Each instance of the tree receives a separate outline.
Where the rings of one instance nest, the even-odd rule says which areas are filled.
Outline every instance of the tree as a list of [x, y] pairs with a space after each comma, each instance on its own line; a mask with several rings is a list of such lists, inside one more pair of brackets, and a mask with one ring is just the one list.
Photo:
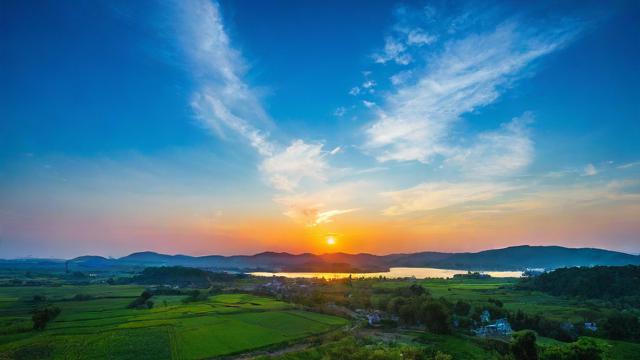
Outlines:
[[417, 284], [412, 284], [409, 288], [411, 292], [414, 296], [418, 296], [422, 295], [426, 293], [426, 290], [421, 285]]
[[517, 333], [514, 337], [514, 339], [511, 345], [511, 351], [514, 356], [516, 360], [538, 360], [538, 351], [536, 343], [536, 334], [532, 331], [522, 331], [524, 332]]
[[468, 315], [471, 308], [471, 305], [467, 302], [462, 300], [458, 300], [455, 305], [454, 307], [454, 311], [456, 315], [464, 316]]
[[33, 328], [37, 330], [42, 330], [46, 327], [47, 323], [51, 321], [57, 317], [61, 311], [59, 307], [55, 306], [48, 306], [46, 307], [40, 308], [34, 311], [32, 317], [33, 324]]
[[128, 306], [128, 308], [149, 308], [153, 307], [153, 302], [149, 299], [154, 295], [148, 290], [144, 290], [141, 294], [141, 295], [131, 302]]
[[636, 341], [640, 340], [640, 322], [636, 316], [626, 313], [618, 312], [607, 318], [602, 327], [602, 329], [609, 338], [617, 340], [631, 340]]
[[450, 332], [451, 317], [447, 308], [439, 301], [430, 300], [423, 304], [420, 310], [420, 317], [425, 324], [428, 331], [439, 334], [446, 334]]

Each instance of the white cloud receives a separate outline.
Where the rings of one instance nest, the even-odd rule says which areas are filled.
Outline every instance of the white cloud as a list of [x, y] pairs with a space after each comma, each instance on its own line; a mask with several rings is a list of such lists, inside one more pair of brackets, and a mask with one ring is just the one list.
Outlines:
[[394, 61], [396, 63], [400, 65], [405, 65], [409, 64], [413, 60], [411, 56], [406, 51], [407, 47], [403, 42], [398, 40], [391, 36], [388, 36], [385, 40], [385, 44], [384, 49], [382, 53], [374, 54], [373, 58], [376, 63], [384, 64], [390, 61]]
[[[194, 75], [200, 87], [193, 95], [191, 105], [198, 119], [209, 129], [223, 137], [226, 130], [230, 130], [245, 139], [263, 158], [260, 168], [272, 186], [278, 190], [293, 191], [305, 177], [318, 180], [325, 180], [328, 166], [322, 144], [309, 144], [301, 140], [295, 140], [284, 150], [276, 143], [270, 140], [268, 133], [260, 129], [260, 126], [270, 122], [257, 94], [243, 79], [246, 67], [240, 53], [232, 47], [225, 31], [218, 5], [206, 0], [181, 3], [181, 36], [185, 53], [193, 63]], [[342, 116], [347, 109], [338, 108], [335, 116]]]
[[491, 200], [505, 193], [517, 189], [513, 186], [508, 184], [499, 183], [465, 182], [457, 183], [435, 182], [433, 183], [424, 183], [408, 189], [391, 192], [387, 192], [380, 194], [385, 198], [389, 199], [393, 205], [385, 209], [383, 213], [390, 216], [402, 215], [414, 212], [427, 211], [439, 209], [471, 202]]
[[275, 202], [286, 208], [284, 214], [294, 220], [307, 226], [315, 226], [324, 223], [332, 222], [335, 217], [341, 215], [353, 212], [360, 209], [347, 206], [365, 185], [359, 182], [355, 183], [346, 183], [339, 185], [330, 187], [324, 190], [309, 194], [299, 194], [283, 195], [273, 198]]
[[342, 209], [329, 210], [318, 213], [315, 220], [314, 225], [319, 225], [319, 224], [332, 222], [332, 218], [336, 216], [353, 212], [359, 210], [355, 208], [352, 209]]
[[331, 150], [329, 154], [331, 155], [335, 155], [341, 152], [342, 150], [341, 146], [338, 146], [336, 147], [332, 150]]
[[360, 92], [360, 88], [358, 87], [354, 87], [350, 89], [349, 94], [350, 95], [355, 96], [359, 94]]
[[218, 6], [214, 3], [207, 1], [195, 1], [181, 4], [181, 37], [185, 53], [193, 63], [195, 77], [202, 87], [193, 94], [191, 105], [198, 119], [208, 128], [222, 136], [225, 129], [233, 131], [246, 138], [261, 155], [268, 156], [273, 152], [273, 146], [267, 139], [268, 135], [257, 128], [254, 123], [265, 123], [270, 121], [264, 110], [256, 93], [242, 80], [246, 67], [239, 53], [231, 47], [229, 39], [224, 29]]
[[341, 106], [337, 108], [336, 109], [333, 114], [333, 115], [337, 117], [341, 117], [345, 115], [347, 111], [347, 109], [345, 107]]
[[388, 96], [376, 120], [366, 128], [367, 141], [366, 148], [373, 151], [379, 161], [405, 161], [416, 160], [427, 164], [437, 155], [450, 156], [456, 146], [451, 141], [452, 127], [462, 115], [494, 102], [507, 87], [522, 74], [522, 70], [533, 61], [559, 48], [571, 38], [571, 29], [563, 29], [546, 32], [520, 28], [514, 23], [506, 23], [487, 33], [469, 35], [461, 39], [447, 42], [440, 53], [433, 57], [418, 76], [415, 84], [399, 87], [395, 93]]
[[412, 76], [413, 72], [409, 70], [405, 70], [397, 73], [391, 76], [390, 79], [392, 85], [397, 86], [405, 84], [410, 78]]
[[375, 81], [371, 80], [366, 80], [362, 85], [363, 88], [368, 89], [375, 87], [376, 84]]
[[268, 139], [268, 135], [259, 130], [248, 122], [234, 114], [233, 110], [225, 103], [225, 99], [215, 96], [211, 90], [205, 89], [193, 95], [193, 97], [191, 105], [200, 120], [204, 124], [211, 129], [222, 135], [222, 126], [239, 134], [249, 141], [250, 145], [256, 149], [261, 156], [269, 156], [273, 154], [274, 148], [274, 144], [270, 143]]
[[526, 113], [522, 116], [514, 119], [508, 123], [502, 124], [498, 130], [480, 133], [472, 144], [467, 147], [456, 148], [450, 151], [452, 154], [448, 161], [458, 167], [468, 176], [500, 176], [513, 174], [529, 165], [533, 159], [534, 153], [533, 141], [531, 140], [527, 125], [532, 121], [533, 117], [530, 113]]
[[574, 209], [618, 203], [634, 203], [640, 200], [640, 194], [637, 190], [637, 186], [640, 182], [636, 180], [622, 180], [605, 183], [576, 183], [562, 186], [541, 184], [537, 181], [533, 183], [524, 183], [515, 185], [504, 182], [475, 182], [471, 181], [454, 183], [425, 183], [409, 189], [381, 194], [392, 202], [391, 206], [384, 210], [384, 214], [390, 216], [404, 215], [416, 212], [434, 211], [455, 206], [455, 212], [440, 211], [446, 216], [464, 216], [483, 213], [493, 216], [498, 213], [511, 213], [523, 211], [542, 211], [556, 210], [564, 212]]
[[640, 161], [639, 162], [635, 162], [627, 163], [616, 167], [619, 169], [626, 169], [634, 167], [640, 165]]
[[598, 170], [596, 168], [593, 164], [589, 164], [587, 165], [586, 165], [583, 171], [583, 176], [594, 176], [598, 174]]
[[421, 29], [417, 28], [409, 31], [407, 35], [407, 44], [419, 46], [432, 44], [437, 40], [437, 36], [431, 35], [426, 33]]
[[308, 178], [322, 181], [326, 180], [329, 167], [325, 159], [326, 155], [322, 144], [308, 144], [301, 140], [295, 140], [292, 144], [283, 151], [266, 158], [261, 165], [261, 169], [267, 177], [269, 181], [276, 189], [284, 191], [292, 191], [296, 189], [303, 178]]
[[375, 106], [376, 105], [375, 102], [367, 101], [368, 100], [363, 100], [363, 105], [368, 108], [371, 108]]

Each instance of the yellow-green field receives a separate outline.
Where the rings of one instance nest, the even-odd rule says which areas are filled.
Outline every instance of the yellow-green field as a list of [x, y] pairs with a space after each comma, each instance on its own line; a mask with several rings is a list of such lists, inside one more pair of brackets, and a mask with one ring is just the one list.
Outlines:
[[[154, 309], [137, 310], [126, 308], [127, 304], [142, 291], [142, 286], [67, 286], [56, 288], [0, 288], [0, 328], [24, 329], [24, 332], [12, 333], [5, 331], [0, 336], [0, 359], [94, 359], [98, 358], [115, 359], [201, 359], [242, 352], [283, 343], [328, 331], [347, 323], [345, 319], [299, 310], [289, 304], [268, 298], [242, 294], [226, 294], [214, 296], [204, 302], [185, 304], [181, 302], [182, 296], [153, 296]], [[31, 300], [34, 294], [43, 294], [63, 311], [43, 332], [29, 330], [31, 322], [29, 313], [33, 306]], [[93, 295], [95, 299], [84, 301], [68, 301], [76, 294]]]

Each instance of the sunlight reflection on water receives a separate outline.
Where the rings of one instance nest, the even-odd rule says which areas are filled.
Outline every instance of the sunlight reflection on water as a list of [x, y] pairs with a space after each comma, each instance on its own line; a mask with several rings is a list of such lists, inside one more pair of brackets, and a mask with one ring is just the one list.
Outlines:
[[[281, 276], [291, 278], [316, 278], [337, 279], [349, 277], [350, 274], [353, 278], [371, 278], [375, 277], [400, 278], [414, 277], [418, 279], [431, 278], [451, 278], [456, 274], [467, 274], [466, 270], [454, 270], [429, 268], [393, 267], [387, 272], [365, 273], [333, 273], [311, 272], [252, 272], [251, 275], [269, 277], [274, 276]], [[522, 277], [522, 271], [484, 271], [480, 273], [491, 275], [489, 276], [499, 278], [512, 277]]]

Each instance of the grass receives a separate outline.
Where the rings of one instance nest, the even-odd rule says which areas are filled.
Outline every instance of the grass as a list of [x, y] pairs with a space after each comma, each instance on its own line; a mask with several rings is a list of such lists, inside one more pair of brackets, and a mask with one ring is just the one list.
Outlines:
[[609, 340], [596, 338], [589, 338], [596, 342], [603, 351], [603, 359], [607, 360], [636, 359], [640, 358], [640, 343], [634, 343], [622, 341]]
[[499, 359], [500, 355], [496, 352], [482, 347], [477, 339], [468, 336], [454, 335], [440, 335], [424, 332], [426, 333], [414, 333], [417, 339], [428, 346], [453, 356], [454, 359], [482, 360]]
[[[36, 306], [32, 300], [35, 294], [45, 295], [49, 301], [62, 309], [60, 316], [50, 323], [45, 331], [39, 332], [30, 330], [20, 333], [0, 335], [0, 359], [61, 359], [65, 358], [88, 359], [102, 358], [107, 359], [200, 359], [238, 353], [291, 341], [331, 330], [347, 323], [346, 319], [298, 310], [290, 304], [263, 297], [241, 294], [224, 294], [211, 297], [208, 301], [195, 303], [182, 304], [182, 296], [158, 296], [152, 298], [156, 304], [152, 310], [136, 310], [126, 308], [127, 304], [142, 291], [142, 287], [124, 286], [93, 285], [89, 286], [69, 286], [50, 288], [0, 288], [0, 324], [15, 326], [19, 324], [30, 326], [30, 311]], [[92, 295], [96, 298], [85, 301], [69, 301], [77, 293]]]

